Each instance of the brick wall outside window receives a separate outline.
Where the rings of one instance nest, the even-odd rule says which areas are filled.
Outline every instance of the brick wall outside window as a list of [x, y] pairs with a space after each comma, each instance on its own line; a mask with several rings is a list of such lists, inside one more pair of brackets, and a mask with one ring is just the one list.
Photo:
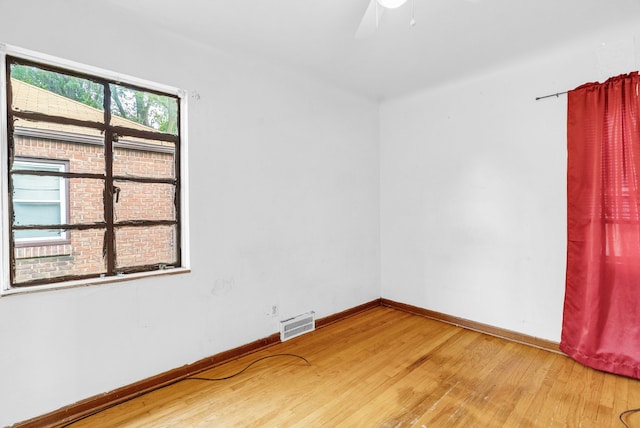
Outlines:
[[[100, 273], [106, 269], [102, 255], [104, 230], [73, 230], [68, 232], [69, 242], [30, 245], [20, 244], [15, 247], [15, 283], [31, 280], [63, 276], [67, 274], [79, 275]], [[118, 267], [142, 265], [163, 261], [169, 262], [175, 260], [175, 228], [171, 226], [133, 227], [116, 229], [116, 250]], [[162, 220], [175, 219], [174, 186], [165, 184], [143, 184], [124, 181], [113, 184], [121, 189], [118, 202], [115, 206], [115, 220]], [[63, 160], [69, 162], [69, 172], [104, 173], [104, 147], [96, 144], [86, 144], [15, 135], [15, 156], [20, 157]], [[174, 176], [174, 158], [172, 153], [114, 148], [114, 175], [127, 175], [165, 178]], [[68, 181], [69, 224], [103, 222], [103, 181], [94, 179], [74, 178]]]

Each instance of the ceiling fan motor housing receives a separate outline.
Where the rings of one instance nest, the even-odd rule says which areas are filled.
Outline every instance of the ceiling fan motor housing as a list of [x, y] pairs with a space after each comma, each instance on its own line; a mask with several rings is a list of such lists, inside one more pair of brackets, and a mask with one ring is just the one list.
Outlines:
[[388, 9], [394, 9], [399, 7], [403, 5], [406, 1], [407, 0], [377, 0], [377, 3], [381, 6]]

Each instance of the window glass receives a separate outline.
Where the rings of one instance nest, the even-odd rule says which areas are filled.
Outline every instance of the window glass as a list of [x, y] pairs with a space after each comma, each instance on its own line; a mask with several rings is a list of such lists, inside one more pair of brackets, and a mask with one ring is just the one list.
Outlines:
[[[54, 281], [70, 276], [99, 276], [106, 273], [105, 262], [102, 252], [104, 235], [104, 229], [94, 229], [90, 230], [73, 230], [65, 232], [69, 235], [69, 243], [37, 247], [14, 247], [14, 254], [15, 265], [13, 281], [15, 285], [20, 286], [31, 281]], [[60, 234], [65, 231], [58, 230], [49, 232], [53, 234]]]
[[10, 78], [12, 94], [12, 109], [19, 112], [38, 113], [85, 121], [98, 122], [104, 122], [103, 85], [82, 78], [59, 72], [50, 71], [33, 65], [11, 64], [10, 69]]
[[79, 279], [105, 277], [164, 269], [165, 266], [182, 267], [180, 240], [182, 235], [180, 205], [180, 131], [179, 97], [128, 83], [123, 79], [112, 79], [6, 55], [7, 85], [0, 90], [7, 91], [7, 137], [4, 149], [8, 159], [9, 215], [8, 230], [4, 232], [10, 248], [10, 287], [25, 287]]
[[64, 161], [68, 163], [68, 172], [81, 173], [105, 174], [105, 158], [104, 135], [100, 130], [51, 122], [17, 119], [15, 123], [14, 140], [14, 157], [35, 158]]
[[175, 193], [175, 186], [171, 184], [159, 183], [141, 183], [126, 181], [116, 181], [117, 193], [115, 197], [116, 201], [114, 207], [117, 221], [140, 220], [175, 220], [176, 216], [176, 208], [174, 203]]
[[[170, 266], [175, 264], [177, 259], [176, 230], [175, 226], [151, 226], [147, 227], [121, 227], [116, 229], [116, 244], [118, 255], [117, 264], [118, 268], [123, 268], [159, 264]], [[172, 245], [159, 245], [159, 243], [165, 244], [170, 243]]]
[[113, 152], [113, 175], [120, 177], [137, 177], [158, 178], [162, 179], [171, 178], [175, 178], [175, 144], [163, 141], [143, 139], [121, 139], [115, 146]]
[[[19, 225], [52, 224], [61, 224], [60, 211], [60, 207], [59, 203], [33, 202], [28, 203], [24, 202], [14, 202], [14, 213], [16, 218], [15, 225]], [[40, 239], [63, 238], [60, 230], [16, 230], [15, 235], [16, 239]]]
[[73, 225], [88, 224], [105, 221], [104, 206], [104, 197], [105, 185], [103, 179], [80, 178], [73, 177], [67, 180], [69, 192], [69, 219], [68, 223]]
[[117, 84], [111, 84], [111, 112], [115, 117], [113, 122], [114, 126], [120, 126], [131, 127], [142, 130], [146, 130], [150, 129], [174, 135], [178, 135], [178, 102], [177, 98], [145, 91], [134, 89]]

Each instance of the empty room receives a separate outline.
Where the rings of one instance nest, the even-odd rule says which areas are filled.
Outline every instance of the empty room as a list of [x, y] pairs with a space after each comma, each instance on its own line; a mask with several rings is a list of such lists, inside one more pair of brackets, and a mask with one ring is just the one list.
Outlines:
[[640, 183], [640, 1], [634, 0], [96, 0], [0, 0], [0, 427], [640, 427]]

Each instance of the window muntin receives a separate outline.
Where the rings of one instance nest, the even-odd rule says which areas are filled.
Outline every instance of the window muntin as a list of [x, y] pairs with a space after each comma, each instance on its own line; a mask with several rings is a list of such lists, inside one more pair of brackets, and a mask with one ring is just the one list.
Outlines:
[[[40, 171], [36, 178], [65, 183], [68, 192], [62, 203], [68, 202], [69, 214], [50, 224], [43, 209], [30, 223], [43, 222], [35, 225], [10, 222], [9, 244], [10, 254], [10, 281], [12, 287], [34, 286], [71, 280], [120, 275], [124, 273], [145, 272], [183, 266], [181, 246], [182, 240], [181, 213], [180, 111], [181, 101], [178, 95], [141, 87], [138, 83], [131, 85], [99, 76], [93, 76], [35, 62], [18, 57], [6, 56], [8, 132], [6, 137], [9, 156], [34, 156], [33, 150], [22, 143], [21, 135], [40, 140], [45, 149], [62, 155], [55, 157], [68, 161], [68, 169], [49, 172]], [[67, 271], [46, 275], [30, 269], [26, 260], [35, 258], [20, 248], [20, 239], [36, 232], [56, 237], [67, 236], [71, 244], [48, 251], [73, 262]], [[82, 105], [82, 99], [71, 99], [65, 94], [38, 93], [43, 102], [15, 99], [14, 91], [21, 97], [52, 88], [33, 82], [25, 82], [18, 80], [26, 69], [32, 75], [69, 82], [72, 87], [86, 92], [82, 96], [103, 102], [101, 106]], [[21, 201], [12, 194], [9, 199], [10, 216], [23, 218]], [[160, 209], [154, 210], [141, 199], [135, 200], [141, 195], [148, 195]], [[120, 114], [113, 105], [117, 101], [123, 106], [125, 114]], [[81, 161], [77, 152], [93, 152]], [[82, 252], [76, 251], [80, 244], [91, 244]], [[13, 170], [9, 175], [14, 175], [32, 176]], [[114, 90], [129, 97], [119, 99]]]

